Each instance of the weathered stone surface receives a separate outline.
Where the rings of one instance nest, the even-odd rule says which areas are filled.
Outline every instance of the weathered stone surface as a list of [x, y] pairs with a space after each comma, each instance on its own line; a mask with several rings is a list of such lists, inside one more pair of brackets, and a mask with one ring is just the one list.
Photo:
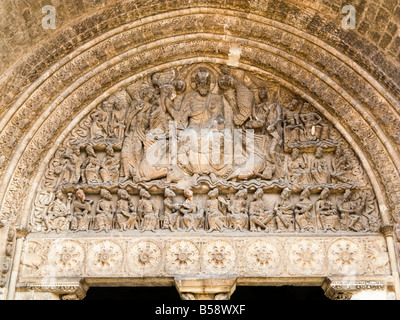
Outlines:
[[[400, 299], [398, 268], [400, 193], [400, 144], [399, 3], [391, 0], [345, 2], [356, 7], [357, 26], [356, 30], [344, 30], [341, 25], [343, 1], [305, 1], [119, 1], [5, 1], [0, 2], [0, 60], [0, 224], [1, 298], [33, 299], [38, 297], [70, 299], [83, 299], [88, 285], [80, 279], [89, 277], [94, 284], [100, 276], [120, 282], [124, 271], [128, 277], [122, 281], [145, 281], [143, 272], [162, 277], [180, 274], [193, 276], [193, 269], [203, 278], [190, 288], [181, 284], [181, 298], [229, 298], [237, 283], [248, 283], [256, 269], [259, 282], [272, 271], [277, 283], [281, 279], [307, 279], [314, 285], [322, 285], [320, 277], [348, 276], [346, 266], [354, 269], [358, 279], [371, 276], [385, 284], [375, 290], [382, 297], [393, 290]], [[208, 142], [210, 131], [255, 130], [256, 143], [240, 143], [249, 158], [223, 166], [210, 160], [215, 152], [201, 150], [202, 139], [190, 146], [179, 140], [177, 161], [169, 158], [160, 165], [158, 158], [142, 156], [171, 132], [167, 125], [169, 119], [179, 123], [179, 134], [196, 134]], [[41, 26], [44, 4], [54, 5], [57, 13], [57, 30], [44, 30]], [[333, 298], [358, 296], [356, 290], [345, 290], [339, 285], [323, 282], [327, 295]], [[50, 269], [56, 280], [44, 288], [39, 282]], [[210, 292], [204, 293], [208, 276], [221, 277], [221, 283], [209, 284]], [[394, 231], [378, 235], [389, 225], [394, 225]], [[75, 281], [63, 279], [68, 271]], [[150, 134], [158, 135], [156, 144]], [[305, 250], [313, 255], [303, 258]], [[62, 260], [64, 267], [55, 266]]]

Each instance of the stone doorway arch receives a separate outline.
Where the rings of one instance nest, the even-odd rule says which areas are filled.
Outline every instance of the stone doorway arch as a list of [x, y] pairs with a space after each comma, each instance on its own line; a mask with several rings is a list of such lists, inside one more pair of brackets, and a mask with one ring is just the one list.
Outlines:
[[[169, 3], [143, 10], [145, 2], [113, 1], [103, 8], [97, 8], [60, 29], [11, 68], [2, 76], [1, 85], [8, 94], [1, 97], [3, 103], [0, 140], [2, 149], [0, 172], [2, 179], [0, 188], [3, 247], [2, 295], [6, 299], [29, 297], [26, 292], [44, 292], [66, 298], [82, 298], [93, 280], [105, 278], [109, 281], [173, 281], [181, 295], [192, 298], [204, 291], [204, 283], [217, 276], [222, 280], [220, 284], [206, 286], [214, 296], [228, 298], [235, 283], [264, 282], [266, 277], [289, 284], [300, 281], [319, 284], [331, 298], [348, 298], [358, 290], [385, 292], [388, 297], [399, 296], [397, 249], [394, 232], [397, 221], [400, 160], [398, 156], [398, 75], [393, 71], [398, 67], [387, 52], [378, 61], [369, 55], [380, 53], [366, 41], [353, 43], [362, 36], [344, 30], [317, 9], [283, 1], [265, 15], [265, 8], [272, 9], [268, 3], [255, 2], [218, 4], [199, 2], [193, 5]], [[136, 100], [146, 100], [141, 87], [150, 87], [157, 99], [163, 98], [166, 109], [176, 98], [184, 108], [189, 108], [184, 99], [193, 99], [198, 74], [210, 80], [213, 97], [202, 102], [209, 106], [218, 126], [231, 122], [238, 128], [260, 130], [256, 113], [263, 110], [260, 92], [264, 89], [268, 94], [266, 109], [276, 102], [286, 112], [294, 98], [304, 110], [303, 124], [314, 117], [323, 121], [300, 130], [304, 136], [287, 139], [292, 131], [280, 132], [282, 161], [264, 157], [274, 157], [277, 129], [263, 134], [267, 149], [258, 148], [264, 153], [257, 169], [239, 165], [224, 175], [221, 168], [216, 169], [218, 179], [203, 178], [211, 168], [184, 169], [185, 189], [166, 179], [161, 167], [127, 165], [141, 171], [139, 179], [127, 169], [126, 178], [118, 172], [117, 180], [113, 180], [112, 169], [104, 168], [103, 172], [84, 171], [88, 181], [83, 181], [83, 165], [73, 168], [73, 146], [83, 161], [92, 157], [95, 164], [98, 153], [104, 161], [110, 144], [115, 156], [120, 156], [124, 149], [127, 119], [132, 120], [127, 112], [121, 127], [117, 120], [107, 123], [107, 129], [95, 124], [106, 101], [111, 109], [125, 103], [121, 108], [143, 108]], [[265, 202], [272, 206], [287, 187], [298, 199], [302, 191], [309, 188], [313, 204], [327, 187], [340, 222], [326, 222], [330, 227], [297, 223], [289, 230], [273, 210], [274, 227], [255, 225], [263, 231], [250, 232], [250, 220], [246, 231], [208, 232], [210, 227], [194, 232], [160, 230], [158, 234], [140, 230], [118, 231], [116, 219], [108, 231], [105, 220], [73, 230], [71, 221], [48, 214], [57, 210], [70, 210], [79, 188], [93, 200], [92, 211], [109, 192], [116, 206], [120, 189], [128, 191], [137, 207], [142, 187], [157, 199], [157, 207], [162, 208], [165, 189], [171, 186], [180, 202], [184, 203], [187, 186], [192, 187], [205, 206], [208, 192], [214, 188], [233, 203], [241, 187], [246, 189], [249, 203], [258, 188], [263, 189]], [[304, 183], [298, 173], [287, 180], [289, 156], [295, 148], [305, 155], [310, 166], [317, 148], [322, 147], [331, 163], [339, 141], [348, 151], [346, 160], [354, 172], [329, 171], [336, 180], [325, 181], [323, 173]], [[352, 202], [362, 201], [364, 211], [349, 218], [338, 207], [346, 190], [351, 190]], [[54, 55], [43, 48], [68, 38], [65, 46], [54, 48]], [[236, 111], [222, 113], [222, 122], [213, 112], [221, 106]], [[363, 57], [345, 46], [342, 42], [356, 44]], [[321, 134], [328, 127], [334, 134], [323, 139]], [[134, 158], [135, 152], [129, 150], [127, 158]], [[160, 126], [162, 115], [153, 126]], [[289, 9], [290, 15], [279, 15]], [[99, 17], [109, 17], [100, 23]], [[86, 147], [90, 142], [93, 152]], [[61, 192], [57, 203], [57, 190]]]

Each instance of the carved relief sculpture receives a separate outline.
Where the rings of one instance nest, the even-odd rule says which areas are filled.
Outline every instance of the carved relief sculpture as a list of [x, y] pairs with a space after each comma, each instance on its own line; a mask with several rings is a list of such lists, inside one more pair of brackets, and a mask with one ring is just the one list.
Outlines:
[[91, 215], [93, 200], [87, 199], [85, 193], [81, 188], [76, 191], [76, 198], [72, 204], [72, 208], [71, 231], [88, 231], [90, 223], [92, 220], [92, 213]]
[[60, 190], [56, 195], [56, 199], [51, 203], [48, 209], [48, 214], [44, 219], [44, 223], [47, 229], [46, 232], [49, 232], [54, 230], [58, 233], [61, 231], [68, 231], [70, 222], [69, 218], [69, 214], [67, 206], [64, 202], [64, 195]]
[[169, 229], [172, 231], [181, 230], [180, 225], [179, 205], [180, 204], [174, 203], [174, 199], [176, 196], [175, 192], [167, 188], [165, 191], [164, 209], [164, 213], [163, 224], [162, 229]]
[[329, 231], [336, 232], [340, 229], [339, 220], [339, 216], [335, 206], [328, 198], [330, 195], [330, 189], [326, 188], [321, 192], [319, 200], [315, 203], [316, 217], [320, 224], [323, 231], [325, 232]]
[[141, 200], [140, 198], [137, 209], [141, 222], [141, 231], [152, 231], [154, 232], [160, 228], [159, 209], [155, 202], [151, 200], [151, 196], [147, 190], [141, 188], [140, 193]]
[[119, 199], [117, 203], [117, 209], [115, 214], [116, 226], [122, 231], [139, 229], [139, 221], [135, 205], [131, 197], [127, 191], [121, 189], [117, 191]]
[[366, 203], [364, 195], [359, 197], [355, 199], [351, 190], [347, 189], [344, 194], [342, 199], [338, 202], [338, 210], [340, 214], [341, 218], [342, 225], [342, 229], [351, 231], [360, 232], [364, 232], [368, 231], [368, 227], [365, 222], [365, 218], [362, 214]]
[[276, 203], [274, 209], [275, 210], [278, 232], [294, 232], [294, 206], [291, 198], [292, 194], [291, 189], [285, 188], [282, 192], [279, 199]]
[[228, 202], [228, 210], [230, 211], [230, 215], [229, 219], [230, 223], [230, 228], [235, 231], [243, 231], [248, 229], [249, 218], [248, 213], [248, 205], [247, 196], [248, 194], [246, 188], [238, 191], [235, 195], [233, 199]]
[[184, 203], [180, 205], [180, 211], [183, 215], [182, 220], [183, 227], [185, 231], [192, 231], [190, 230], [197, 231], [201, 227], [203, 227], [204, 223], [204, 209], [200, 208], [198, 204], [193, 197], [193, 191], [189, 189], [184, 191], [184, 195], [186, 199]]
[[219, 194], [218, 189], [212, 189], [208, 194], [209, 198], [206, 203], [206, 211], [205, 211], [207, 219], [208, 225], [208, 232], [217, 231], [224, 231], [227, 227], [228, 220], [226, 214], [226, 208], [227, 204], [224, 198], [218, 197]]
[[110, 183], [110, 184], [118, 182], [120, 173], [120, 161], [116, 156], [112, 146], [108, 145], [106, 148], [106, 156], [102, 162], [101, 165], [99, 172], [101, 179], [103, 183]]
[[258, 188], [255, 192], [253, 196], [253, 200], [250, 204], [249, 208], [250, 226], [250, 231], [254, 232], [257, 231], [264, 230], [269, 233], [270, 229], [274, 230], [275, 217], [273, 210], [269, 210], [267, 203], [263, 199], [264, 192], [262, 188]]
[[[203, 63], [157, 72], [133, 83], [104, 100], [81, 121], [59, 148], [50, 162], [37, 197], [31, 219], [32, 230], [36, 232], [90, 231], [103, 232], [114, 230], [127, 231], [155, 231], [176, 232], [184, 230], [188, 232], [316, 232], [320, 231], [353, 232], [373, 232], [379, 229], [379, 215], [376, 200], [367, 177], [358, 158], [347, 143], [325, 118], [316, 111], [310, 103], [280, 86], [274, 88], [268, 81], [243, 70]], [[309, 196], [323, 189], [317, 203]], [[183, 204], [177, 201], [178, 196], [187, 198]], [[335, 196], [328, 200], [333, 190]]]
[[113, 198], [110, 192], [104, 189], [100, 191], [101, 198], [97, 204], [96, 209], [96, 214], [94, 218], [94, 227], [93, 229], [97, 232], [105, 231], [108, 232], [113, 228], [113, 222], [115, 209], [114, 206]]
[[316, 222], [315, 218], [313, 214], [313, 209], [314, 205], [310, 198], [310, 194], [311, 194], [309, 189], [304, 189], [300, 195], [299, 201], [295, 203], [294, 209], [296, 229], [301, 232], [308, 231], [315, 231], [316, 227]]
[[85, 148], [87, 155], [87, 156], [82, 165], [83, 170], [83, 173], [82, 177], [83, 183], [92, 184], [97, 184], [101, 182], [100, 175], [101, 162], [94, 149], [93, 146], [89, 145]]

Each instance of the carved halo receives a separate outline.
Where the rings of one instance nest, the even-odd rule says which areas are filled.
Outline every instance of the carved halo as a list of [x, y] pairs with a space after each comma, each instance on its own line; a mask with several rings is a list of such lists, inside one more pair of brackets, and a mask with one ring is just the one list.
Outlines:
[[218, 76], [209, 68], [202, 66], [198, 67], [191, 73], [190, 81], [191, 87], [194, 90], [196, 90], [196, 75], [203, 70], [208, 73], [209, 73], [210, 77], [210, 91], [211, 93], [214, 89], [216, 85], [216, 80]]

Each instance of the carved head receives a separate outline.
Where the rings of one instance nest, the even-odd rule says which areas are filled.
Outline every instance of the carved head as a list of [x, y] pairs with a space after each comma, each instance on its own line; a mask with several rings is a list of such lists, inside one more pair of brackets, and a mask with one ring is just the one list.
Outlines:
[[184, 192], [184, 196], [188, 199], [192, 199], [193, 197], [193, 191], [189, 189], [186, 189]]
[[199, 72], [196, 75], [194, 81], [195, 79], [196, 88], [197, 92], [202, 96], [206, 96], [209, 94], [211, 85], [211, 76], [209, 72], [204, 68], [200, 68]]
[[103, 188], [100, 192], [100, 196], [105, 199], [110, 200], [112, 200], [112, 196], [110, 192], [108, 190], [104, 189]]
[[103, 101], [102, 106], [103, 110], [108, 111], [110, 111], [112, 107], [112, 106], [108, 100], [104, 100], [106, 101]]
[[321, 158], [323, 155], [324, 149], [322, 147], [318, 147], [316, 151], [315, 155], [317, 158]]
[[85, 149], [86, 153], [90, 156], [96, 156], [93, 146], [89, 144], [90, 145], [87, 145]]
[[85, 193], [82, 189], [78, 189], [75, 194], [77, 199], [81, 202], [84, 202], [86, 195], [85, 197]]
[[231, 87], [232, 87], [233, 83], [233, 78], [229, 75], [223, 74], [219, 79], [218, 83], [221, 89], [225, 90]]
[[304, 199], [309, 197], [311, 194], [310, 190], [307, 188], [305, 189], [304, 189], [300, 195], [300, 198]]
[[106, 154], [109, 156], [114, 156], [114, 150], [112, 146], [108, 145], [106, 148]]
[[289, 188], [285, 188], [285, 190], [284, 188], [281, 194], [281, 198], [284, 199], [288, 199], [291, 195], [292, 192], [291, 191]]
[[122, 199], [128, 200], [130, 198], [129, 193], [125, 190], [121, 189], [119, 190], [118, 191], [118, 196], [121, 200]]
[[60, 190], [56, 192], [56, 199], [61, 200], [61, 202], [64, 198], [64, 195], [61, 190]]
[[241, 198], [245, 198], [247, 195], [248, 194], [246, 189], [242, 189], [240, 190], [236, 193], [236, 197]]
[[327, 199], [329, 197], [330, 193], [330, 192], [329, 188], [324, 188], [320, 195], [321, 200], [322, 199]]
[[141, 89], [139, 94], [141, 99], [147, 102], [149, 102], [154, 99], [155, 94], [154, 89], [153, 89], [150, 87], [145, 87]]
[[338, 146], [335, 151], [335, 156], [338, 157], [342, 156], [344, 154], [343, 149], [341, 146]]
[[258, 89], [260, 90], [259, 91], [258, 95], [261, 102], [264, 102], [268, 100], [268, 93], [266, 89], [267, 88], [262, 87]]
[[344, 194], [343, 199], [344, 200], [350, 200], [352, 195], [352, 194], [351, 190], [347, 189], [346, 190]]
[[175, 81], [174, 79], [173, 85], [175, 88], [176, 92], [181, 93], [183, 93], [186, 89], [187, 85], [185, 81], [182, 79], [176, 79]]
[[171, 198], [176, 196], [175, 192], [168, 188], [166, 188], [165, 191], [165, 196]]
[[298, 100], [297, 99], [293, 99], [291, 103], [290, 103], [288, 107], [290, 109], [288, 110], [294, 111], [298, 104]]
[[298, 158], [299, 154], [299, 149], [295, 148], [292, 150], [291, 157], [292, 160], [296, 160]]
[[140, 190], [140, 196], [143, 198], [151, 199], [149, 198], [151, 198], [151, 196], [147, 190], [143, 189]]
[[215, 188], [216, 189], [211, 190], [208, 194], [208, 195], [210, 198], [214, 198], [218, 196], [219, 192], [219, 190]]
[[261, 199], [264, 194], [264, 192], [262, 188], [258, 188], [254, 194], [254, 199]]

